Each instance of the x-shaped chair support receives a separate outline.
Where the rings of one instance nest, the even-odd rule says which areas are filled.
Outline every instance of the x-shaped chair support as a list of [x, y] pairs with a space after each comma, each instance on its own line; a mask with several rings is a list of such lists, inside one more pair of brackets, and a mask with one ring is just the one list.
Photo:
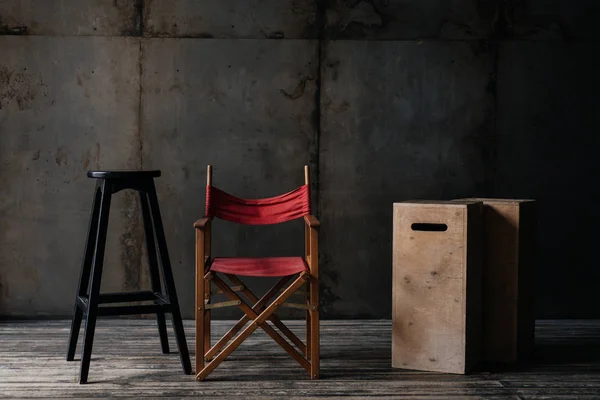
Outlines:
[[[214, 357], [230, 340], [235, 335], [240, 331], [251, 318], [246, 315], [244, 315], [213, 347], [206, 351], [205, 360], [208, 361]], [[291, 278], [291, 276], [285, 276], [278, 281], [262, 298], [258, 299], [257, 300], [255, 295], [254, 298], [248, 298], [252, 301], [256, 304], [251, 308], [256, 312], [262, 311], [264, 307], [279, 291]], [[236, 285], [245, 286], [236, 276], [227, 274], [226, 276]], [[274, 314], [270, 316], [269, 320], [276, 320], [281, 323], [277, 317]], [[207, 275], [207, 277], [211, 277], [214, 275]]]
[[[307, 346], [282, 322], [274, 313], [267, 319], [270, 321], [293, 343], [305, 354], [307, 354]], [[227, 278], [235, 285], [239, 285], [243, 287], [242, 292], [247, 298], [247, 299], [256, 304], [260, 301], [259, 300], [250, 289], [248, 289], [238, 277], [234, 275], [230, 274], [226, 274]], [[259, 309], [255, 309], [253, 306], [253, 310], [257, 312], [261, 310], [263, 306], [260, 306]], [[277, 294], [275, 292], [273, 295]]]
[[[245, 340], [256, 330], [259, 326], [293, 358], [310, 373], [310, 363], [265, 321], [270, 320], [278, 326], [283, 324], [272, 314], [310, 278], [310, 274], [305, 271], [300, 274], [274, 301], [258, 314], [256, 312], [261, 310], [268, 301], [288, 281], [280, 280], [262, 299], [258, 300], [251, 291], [247, 290], [244, 294], [252, 301], [257, 300], [253, 309], [235, 292], [215, 274], [208, 272], [205, 276], [205, 280], [210, 279], [228, 298], [241, 302], [238, 306], [246, 315], [204, 356], [208, 359], [215, 354], [217, 355], [197, 373], [196, 380], [203, 380]], [[225, 347], [225, 345], [249, 320], [253, 321]], [[292, 336], [299, 340], [292, 332], [285, 328]], [[306, 352], [306, 347], [300, 349]]]

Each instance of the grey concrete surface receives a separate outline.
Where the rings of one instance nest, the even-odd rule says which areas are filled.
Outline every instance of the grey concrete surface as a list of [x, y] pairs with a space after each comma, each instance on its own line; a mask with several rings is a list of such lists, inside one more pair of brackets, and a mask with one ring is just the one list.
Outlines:
[[597, 206], [600, 196], [596, 183], [598, 167], [596, 154], [600, 145], [600, 137], [597, 132], [600, 122], [600, 115], [597, 111], [600, 61], [596, 55], [600, 49], [600, 43], [504, 42], [500, 48], [500, 60], [498, 72], [498, 124], [496, 144], [497, 162], [494, 193], [509, 197], [539, 198], [539, 262], [536, 274], [538, 315], [559, 316], [576, 314], [582, 317], [593, 317], [597, 315], [597, 290], [596, 284], [600, 279], [600, 270], [597, 266], [597, 228], [600, 224], [600, 214]]
[[321, 149], [320, 154], [320, 195], [322, 224], [322, 269], [328, 289], [322, 299], [325, 309], [346, 316], [364, 316], [385, 317], [391, 313], [391, 278], [392, 202], [411, 199], [440, 199], [457, 198], [465, 193], [485, 193], [487, 138], [493, 126], [494, 98], [487, 88], [493, 68], [493, 53], [468, 42], [428, 42], [336, 41], [327, 46], [323, 72]]
[[[68, 315], [72, 309], [95, 182], [85, 176], [87, 170], [99, 168], [139, 168], [138, 107], [139, 97], [138, 40], [127, 38], [64, 38], [21, 36], [0, 36], [0, 47], [3, 51], [0, 70], [0, 314], [37, 316], [52, 315]], [[120, 193], [114, 200], [107, 250], [107, 260], [103, 290], [110, 291], [139, 287], [137, 246], [139, 223], [134, 219], [137, 203], [133, 197]]]
[[387, 40], [410, 39], [440, 39], [465, 40], [485, 38], [490, 35], [494, 20], [497, 16], [500, 3], [495, 0], [427, 0], [423, 1], [407, 0], [331, 0], [325, 2], [326, 18], [326, 36], [333, 39], [383, 39]]
[[281, 39], [317, 38], [317, 3], [313, 0], [219, 0], [218, 4], [213, 0], [175, 0], [171, 1], [157, 0], [146, 0], [144, 6], [144, 36], [173, 37], [216, 38], [250, 38], [257, 39], [270, 38]]
[[[304, 183], [303, 166], [315, 157], [316, 130], [312, 118], [315, 108], [317, 65], [317, 42], [302, 40], [268, 41], [263, 40], [191, 40], [161, 39], [143, 42], [142, 108], [143, 168], [160, 168], [164, 173], [158, 186], [170, 251], [185, 316], [193, 316], [194, 292], [194, 230], [191, 224], [203, 214], [207, 163], [214, 166], [214, 185], [239, 196], [250, 198], [270, 197], [291, 190]], [[304, 232], [299, 220], [278, 226], [251, 227], [218, 221], [214, 225], [214, 255], [301, 255], [304, 247]], [[216, 310], [215, 314], [228, 315], [226, 310]], [[269, 289], [254, 281], [258, 288]]]
[[[94, 168], [160, 168], [164, 175], [156, 181], [184, 316], [193, 315], [193, 220], [203, 213], [205, 165], [214, 164], [215, 184], [240, 196], [263, 197], [286, 191], [302, 183], [302, 165], [311, 163], [314, 206], [322, 221], [321, 245], [323, 317], [390, 317], [391, 205], [393, 201], [480, 196], [537, 198], [540, 202], [539, 266], [537, 272], [537, 317], [599, 317], [594, 297], [598, 279], [594, 241], [598, 217], [595, 163], [598, 125], [595, 95], [600, 89], [596, 58], [600, 7], [595, 0], [347, 0], [223, 1], [155, 0], [0, 0], [0, 316], [70, 316], [94, 186], [84, 173]], [[133, 194], [118, 193], [111, 222], [104, 290], [131, 290], [148, 286], [137, 200]], [[214, 248], [218, 254], [279, 255], [302, 252], [302, 224], [252, 228], [216, 223]]]
[[569, 0], [530, 0], [526, 1], [516, 0], [507, 0], [505, 14], [507, 36], [514, 39], [535, 40], [569, 41], [576, 40], [600, 40], [600, 28], [597, 23], [597, 18], [600, 13], [600, 2], [593, 0], [579, 0], [575, 1]]
[[63, 36], [82, 35], [105, 36], [135, 35], [140, 33], [141, 13], [142, 0], [18, 0], [0, 0], [0, 34], [41, 35], [54, 35]]

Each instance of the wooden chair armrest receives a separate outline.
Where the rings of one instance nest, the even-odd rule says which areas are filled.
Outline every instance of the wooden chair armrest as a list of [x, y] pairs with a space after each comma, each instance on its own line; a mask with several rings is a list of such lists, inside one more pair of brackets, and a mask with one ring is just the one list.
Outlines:
[[312, 215], [305, 215], [304, 218], [304, 220], [307, 226], [311, 228], [319, 228], [320, 224], [319, 220], [314, 216]]
[[213, 219], [211, 218], [213, 217], [203, 217], [199, 219], [194, 223], [194, 228], [203, 230], [208, 222]]

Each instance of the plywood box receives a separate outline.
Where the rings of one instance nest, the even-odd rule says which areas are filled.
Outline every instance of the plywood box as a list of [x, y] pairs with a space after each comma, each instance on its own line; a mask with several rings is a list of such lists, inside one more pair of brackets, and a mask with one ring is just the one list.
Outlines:
[[535, 323], [533, 309], [533, 274], [536, 216], [536, 202], [532, 200], [486, 199], [463, 199], [459, 201], [482, 201], [484, 205], [483, 288], [483, 360], [489, 363], [514, 363], [526, 359], [533, 352]]
[[394, 203], [393, 226], [393, 312], [392, 367], [463, 374], [475, 368], [481, 359], [481, 242], [482, 203], [473, 201], [449, 202], [418, 201]]

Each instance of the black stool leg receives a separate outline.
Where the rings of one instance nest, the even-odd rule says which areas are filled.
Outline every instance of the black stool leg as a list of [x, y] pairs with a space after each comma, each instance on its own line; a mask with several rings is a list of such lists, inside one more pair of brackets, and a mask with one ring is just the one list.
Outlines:
[[165, 285], [165, 290], [172, 308], [172, 322], [175, 333], [182, 366], [186, 374], [191, 374], [191, 365], [179, 306], [170, 261], [159, 208], [154, 182], [152, 181], [149, 185], [148, 196], [157, 242], [161, 260], [161, 268]]
[[[152, 291], [156, 293], [162, 293], [155, 243], [154, 232], [149, 207], [148, 199], [146, 193], [139, 191], [142, 213], [145, 237], [149, 266]], [[157, 322], [161, 346], [163, 354], [168, 354], [169, 352], [168, 338], [167, 334], [165, 316], [164, 312], [159, 311], [157, 314]]]
[[75, 301], [74, 314], [71, 327], [70, 334], [67, 357], [67, 361], [73, 361], [78, 339], [82, 319], [84, 311], [78, 305], [77, 296], [85, 296], [89, 285], [89, 281], [97, 235], [99, 213], [100, 211], [100, 198], [101, 194], [98, 182], [95, 189], [88, 230], [88, 236], [86, 241], [79, 282]]
[[80, 380], [82, 384], [87, 382], [92, 350], [94, 334], [97, 316], [97, 311], [98, 307], [105, 248], [112, 192], [112, 184], [104, 180], [102, 187], [102, 195], [100, 207], [100, 212], [94, 260], [93, 261], [91, 286], [88, 299], [88, 304], [84, 336], [83, 351], [81, 363]]

